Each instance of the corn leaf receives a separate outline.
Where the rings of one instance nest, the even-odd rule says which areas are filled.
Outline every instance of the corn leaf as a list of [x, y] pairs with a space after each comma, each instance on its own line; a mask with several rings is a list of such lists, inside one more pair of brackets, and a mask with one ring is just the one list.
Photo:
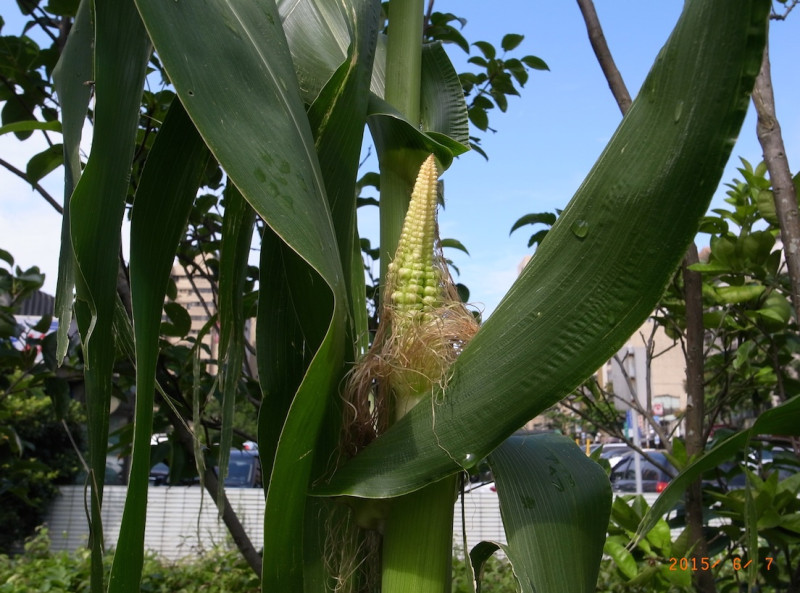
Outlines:
[[[221, 251], [220, 256], [219, 299], [220, 340], [222, 407], [218, 465], [218, 502], [224, 500], [224, 489], [232, 443], [235, 402], [245, 354], [244, 313], [243, 296], [255, 218], [254, 211], [241, 195], [235, 186], [229, 185], [226, 189]], [[220, 518], [224, 509], [223, 505], [218, 504]]]
[[275, 457], [264, 464], [272, 469], [268, 482], [265, 518], [266, 531], [279, 534], [264, 550], [263, 591], [297, 591], [302, 589], [303, 530], [306, 492], [312, 471], [317, 436], [336, 387], [343, 363], [347, 295], [338, 250], [330, 248], [337, 243], [313, 138], [278, 12], [273, 3], [163, 2], [159, 0], [138, 0], [139, 9], [165, 68], [175, 86], [176, 91], [209, 148], [245, 198], [270, 227], [263, 245], [276, 249], [276, 242], [285, 244], [271, 261], [292, 261], [284, 268], [288, 286], [273, 288], [280, 293], [280, 302], [302, 313], [288, 331], [302, 336], [302, 342], [294, 345], [309, 363], [284, 417], [277, 418], [281, 435], [275, 443]]
[[130, 273], [137, 384], [133, 445], [129, 482], [115, 558], [110, 577], [110, 591], [138, 591], [142, 568], [147, 496], [150, 465], [150, 446], [153, 416], [156, 367], [159, 351], [159, 335], [163, 306], [176, 248], [186, 223], [209, 153], [179, 101], [174, 100], [152, 147], [137, 190], [132, 213]]
[[[330, 78], [309, 109], [309, 121], [313, 131], [321, 169], [325, 180], [327, 196], [336, 233], [341, 263], [349, 297], [351, 322], [349, 345], [367, 340], [367, 326], [363, 264], [361, 260], [356, 219], [356, 183], [366, 115], [369, 101], [369, 87], [381, 9], [377, 3], [368, 1], [346, 3], [347, 10], [352, 16], [353, 40], [346, 59]], [[350, 361], [356, 357], [351, 352]]]
[[[111, 2], [100, 0], [95, 2], [94, 19], [97, 33], [94, 40], [95, 128], [91, 154], [70, 200], [70, 234], [77, 270], [76, 278], [77, 296], [75, 311], [84, 351], [87, 417], [92, 489], [91, 511], [92, 589], [98, 592], [102, 586], [102, 528], [100, 512], [105, 472], [112, 373], [115, 356], [113, 324], [117, 298], [116, 287], [120, 247], [120, 231], [137, 126], [140, 102], [150, 45], [132, 2]], [[69, 289], [68, 284], [61, 284], [61, 303], [70, 296], [62, 292]]]
[[510, 561], [523, 593], [541, 591], [571, 593], [594, 592], [610, 514], [612, 496], [610, 482], [600, 465], [590, 459], [567, 437], [551, 434], [527, 437], [512, 437], [500, 445], [488, 458], [495, 477], [501, 513], [508, 544], [503, 549]]
[[90, 0], [82, 0], [60, 58], [53, 72], [54, 84], [61, 106], [62, 127], [65, 169], [65, 180], [61, 239], [55, 308], [55, 314], [59, 320], [56, 358], [59, 364], [64, 360], [68, 346], [68, 331], [71, 324], [75, 282], [74, 255], [71, 245], [70, 228], [70, 198], [81, 174], [81, 161], [79, 151], [83, 124], [85, 120], [91, 95], [91, 87], [85, 83], [93, 78], [92, 61], [93, 30], [90, 21]]
[[332, 2], [324, 0], [278, 0], [277, 4], [295, 67], [303, 99], [308, 104], [312, 104], [334, 73], [346, 59], [351, 42], [351, 26], [352, 16], [345, 14], [345, 6], [350, 7], [353, 3]]
[[748, 105], [747, 99], [760, 65], [769, 3], [763, 0], [734, 3], [719, 0], [686, 3], [683, 14], [634, 103], [602, 155], [517, 282], [452, 367], [452, 375], [435, 404], [418, 406], [345, 466], [317, 493], [369, 497], [391, 497], [415, 490], [450, 473], [470, 467], [531, 418], [565, 396], [606, 361], [651, 312], [687, 247], [718, 183]]

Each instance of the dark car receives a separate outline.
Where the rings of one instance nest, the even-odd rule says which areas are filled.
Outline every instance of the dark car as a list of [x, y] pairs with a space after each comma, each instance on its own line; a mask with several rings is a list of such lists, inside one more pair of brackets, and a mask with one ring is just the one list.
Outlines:
[[[647, 457], [641, 455], [641, 476], [642, 492], [662, 492], [666, 487], [676, 472], [663, 453], [655, 451], [646, 451]], [[635, 452], [629, 452], [624, 455], [620, 461], [614, 466], [610, 475], [610, 479], [613, 491], [618, 492], [636, 492]]]
[[[230, 453], [227, 475], [224, 482], [226, 487], [233, 488], [247, 488], [262, 487], [260, 460], [258, 456], [258, 451], [252, 448], [241, 450], [233, 448]], [[150, 484], [156, 486], [169, 485], [169, 468], [164, 462], [158, 462], [150, 469]], [[195, 475], [192, 479], [181, 480], [179, 485], [190, 485], [200, 483]]]
[[232, 449], [230, 455], [227, 476], [224, 481], [226, 487], [235, 487], [250, 488], [262, 486], [261, 473], [261, 468], [257, 450], [247, 449], [244, 450]]

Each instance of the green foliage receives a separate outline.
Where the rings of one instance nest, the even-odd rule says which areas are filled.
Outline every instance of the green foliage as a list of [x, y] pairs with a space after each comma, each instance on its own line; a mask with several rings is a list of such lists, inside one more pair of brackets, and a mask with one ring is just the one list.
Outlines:
[[639, 524], [649, 508], [643, 497], [624, 496], [615, 498], [612, 508], [610, 524], [604, 551], [610, 560], [603, 563], [598, 582], [598, 591], [622, 591], [641, 592], [654, 590], [675, 593], [692, 591], [690, 570], [674, 570], [670, 559], [689, 555], [685, 536], [672, 542], [669, 523], [662, 518], [648, 535], [630, 550], [629, 544]]
[[[484, 563], [480, 577], [481, 593], [517, 593], [519, 588], [510, 563], [505, 557], [493, 555]], [[467, 571], [467, 566], [458, 552], [453, 559], [453, 584], [452, 593], [474, 593]]]
[[71, 482], [80, 469], [79, 460], [66, 431], [70, 431], [79, 444], [82, 440], [82, 417], [78, 403], [69, 399], [69, 387], [65, 379], [54, 372], [54, 335], [43, 336], [50, 327], [50, 317], [46, 316], [31, 329], [17, 323], [14, 316], [22, 301], [40, 288], [43, 278], [37, 268], [9, 270], [4, 265], [13, 266], [14, 259], [8, 252], [2, 250], [2, 266], [0, 270], [0, 551], [9, 552], [42, 522], [49, 502], [57, 495], [57, 485]]
[[[489, 124], [489, 112], [496, 108], [503, 112], [508, 110], [508, 96], [519, 96], [519, 88], [524, 88], [530, 77], [529, 70], [550, 70], [545, 61], [535, 55], [512, 56], [524, 40], [524, 36], [516, 33], [508, 33], [501, 38], [500, 47], [502, 53], [498, 56], [498, 50], [494, 44], [483, 40], [473, 42], [471, 46], [478, 49], [480, 55], [472, 55], [467, 61], [477, 70], [459, 73], [459, 79], [465, 95], [469, 119], [473, 126], [480, 132], [494, 131]], [[451, 13], [432, 12], [428, 18], [424, 31], [426, 40], [436, 40], [455, 44], [466, 53], [471, 54], [470, 45], [460, 32], [467, 22]], [[470, 147], [483, 156], [488, 159], [480, 144], [480, 136], [470, 135]]]
[[709, 527], [712, 539], [722, 543], [722, 564], [731, 569], [736, 558], [753, 559], [752, 569], [739, 571], [731, 570], [721, 571], [720, 591], [736, 590], [743, 581], [755, 582], [764, 587], [774, 591], [788, 590], [796, 578], [795, 571], [800, 555], [800, 461], [792, 450], [775, 443], [754, 443], [754, 446], [722, 466], [724, 477], [718, 486], [708, 491], [710, 515], [724, 520], [721, 526]]
[[[173, 563], [150, 553], [145, 558], [141, 588], [141, 593], [182, 593], [234, 591], [238, 593], [256, 593], [260, 590], [257, 578], [234, 549], [216, 548], [200, 555]], [[51, 536], [46, 526], [36, 530], [36, 535], [26, 541], [23, 554], [16, 556], [0, 555], [0, 593], [29, 593], [33, 591], [48, 591], [54, 593], [85, 593], [89, 591], [89, 554], [87, 550], [79, 550], [74, 553], [50, 551]], [[484, 564], [481, 591], [485, 593], [517, 593], [518, 587], [509, 562], [501, 557], [493, 556]], [[453, 559], [453, 593], [470, 593], [472, 590], [466, 576], [466, 567], [462, 558], [457, 554]], [[109, 570], [113, 555], [111, 550], [104, 561], [105, 569]]]
[[[258, 437], [266, 477], [265, 541], [262, 589], [324, 591], [332, 578], [323, 571], [329, 502], [307, 494], [387, 497], [406, 493], [472, 466], [534, 414], [564, 396], [594, 370], [649, 313], [690, 237], [718, 178], [742, 118], [763, 45], [767, 3], [757, 0], [721, 10], [722, 3], [690, 3], [634, 107], [544, 250], [454, 366], [445, 397], [431, 397], [344, 466], [338, 442], [342, 415], [341, 380], [365, 345], [363, 272], [353, 261], [360, 241], [355, 229], [357, 166], [365, 123], [369, 123], [381, 165], [381, 266], [393, 252], [409, 193], [409, 176], [431, 152], [445, 169], [470, 143], [468, 120], [479, 130], [489, 130], [488, 110], [506, 110], [509, 97], [528, 81], [528, 70], [547, 67], [535, 56], [509, 57], [522, 43], [522, 35], [506, 34], [497, 47], [483, 40], [467, 46], [449, 14], [430, 19], [440, 40], [478, 49], [471, 62], [480, 72], [459, 79], [439, 44], [420, 46], [423, 2], [396, 3], [384, 58], [377, 2], [217, 3], [94, 0], [92, 29], [73, 27], [70, 39], [86, 50], [79, 60], [65, 52], [65, 90], [87, 90], [77, 73], [94, 59], [93, 144], [80, 181], [80, 163], [69, 163], [78, 186], [67, 185], [61, 273], [79, 272], [75, 312], [84, 342], [92, 472], [97, 477], [104, 463], [111, 392], [122, 387], [137, 386], [132, 470], [117, 559], [108, 578], [110, 592], [136, 591], [143, 562], [143, 530], [153, 406], [157, 403], [195, 449], [209, 444], [208, 397], [220, 395], [219, 441], [229, 439], [235, 400], [243, 394], [259, 408]], [[199, 335], [173, 347], [159, 335], [163, 297], [171, 291], [168, 266], [175, 252], [187, 267], [204, 256], [204, 273], [218, 280], [222, 349], [215, 363], [225, 370], [220, 383], [198, 370]], [[240, 258], [256, 223], [261, 233], [257, 349], [259, 384], [236, 377], [244, 308], [255, 300]], [[131, 239], [131, 320], [119, 285], [119, 227], [133, 195], [133, 223], [145, 222]], [[100, 480], [93, 481], [93, 591], [104, 589], [101, 552]], [[548, 574], [569, 571], [584, 583], [596, 568], [599, 544], [579, 564], [564, 554], [547, 564]], [[80, 129], [87, 114], [87, 96], [62, 104], [65, 149], [79, 145], [65, 130]], [[173, 82], [178, 102], [167, 92], [141, 95], [147, 63]], [[200, 155], [174, 147], [182, 142], [208, 148], [225, 171], [223, 179], [215, 162], [199, 180]], [[228, 196], [241, 191], [241, 222], [229, 222], [234, 203], [226, 202], [222, 216], [210, 194]], [[538, 479], [570, 458], [550, 449], [530, 479]], [[449, 562], [451, 539], [439, 529], [436, 549], [416, 555]], [[187, 217], [204, 227], [187, 250], [177, 245]], [[165, 330], [185, 336], [186, 317], [170, 305]], [[390, 520], [403, 526], [409, 498], [395, 502]], [[200, 217], [181, 211], [197, 189], [203, 206]], [[172, 136], [167, 123], [186, 109], [185, 128]], [[514, 529], [525, 542], [535, 530], [524, 519]], [[53, 162], [41, 156], [31, 174], [44, 173]], [[60, 301], [72, 300], [72, 284], [60, 283]], [[452, 514], [452, 493], [443, 488], [443, 511]], [[413, 565], [398, 572], [416, 578], [426, 576]], [[453, 525], [448, 515], [439, 514], [437, 525]], [[584, 494], [579, 474], [569, 486]], [[425, 489], [420, 489], [418, 509], [426, 509]], [[570, 513], [561, 508], [558, 520], [570, 522]], [[549, 577], [549, 591], [565, 585]], [[447, 583], [430, 582], [431, 590], [443, 590]], [[158, 58], [146, 61], [152, 43]]]
[[650, 509], [643, 497], [623, 496], [614, 500], [605, 548], [606, 559], [601, 566], [598, 591], [621, 592], [657, 591], [674, 592], [694, 591], [690, 580], [695, 570], [708, 570], [713, 573], [719, 591], [740, 591], [745, 583], [771, 591], [790, 590], [800, 552], [800, 497], [800, 462], [794, 452], [779, 443], [761, 443], [718, 465], [705, 482], [704, 501], [705, 535], [709, 543], [708, 558], [693, 558], [682, 504], [678, 504], [670, 513], [668, 519], [659, 518], [645, 538], [637, 540], [635, 536], [641, 522]]
[[[691, 269], [701, 273], [703, 282], [703, 321], [706, 333], [707, 352], [705, 357], [706, 395], [709, 422], [739, 428], [745, 418], [752, 418], [773, 405], [773, 398], [783, 401], [800, 393], [800, 383], [797, 379], [797, 357], [800, 347], [790, 300], [789, 278], [781, 259], [782, 253], [776, 242], [778, 230], [766, 167], [763, 163], [755, 167], [743, 159], [739, 171], [745, 180], [734, 179], [729, 185], [726, 201], [730, 208], [716, 208], [701, 221], [700, 231], [710, 235], [709, 248]], [[685, 329], [685, 305], [682, 292], [682, 276], [676, 275], [661, 302], [656, 319], [672, 337], [681, 338]]]
[[[239, 593], [257, 593], [259, 589], [258, 579], [235, 550], [223, 548], [215, 548], [201, 555], [182, 561], [171, 562], [152, 554], [145, 555], [141, 585], [137, 590], [143, 593], [183, 593], [235, 591]], [[0, 593], [28, 593], [32, 591], [59, 593], [89, 593], [89, 550], [79, 550], [73, 554], [50, 551], [50, 536], [46, 528], [39, 528], [35, 537], [30, 538], [25, 545], [25, 553], [15, 557], [0, 555]], [[104, 568], [107, 573], [114, 556], [113, 550], [104, 558]]]

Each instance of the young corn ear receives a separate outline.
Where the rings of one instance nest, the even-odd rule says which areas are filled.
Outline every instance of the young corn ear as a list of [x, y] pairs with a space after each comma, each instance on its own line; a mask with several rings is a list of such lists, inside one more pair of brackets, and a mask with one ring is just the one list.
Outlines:
[[428, 316], [444, 299], [440, 270], [434, 263], [437, 234], [438, 171], [432, 154], [423, 162], [414, 187], [394, 259], [388, 265], [388, 276], [386, 280], [386, 291], [395, 314], [394, 318], [396, 323], [403, 323], [406, 318], [414, 318], [419, 311]]
[[346, 391], [345, 455], [354, 454], [419, 402], [424, 394], [432, 391], [440, 395], [444, 392], [448, 369], [464, 345], [479, 329], [475, 317], [460, 300], [441, 252], [437, 228], [438, 172], [433, 154], [423, 162], [414, 187], [395, 256], [388, 268], [379, 328], [370, 352], [353, 368]]

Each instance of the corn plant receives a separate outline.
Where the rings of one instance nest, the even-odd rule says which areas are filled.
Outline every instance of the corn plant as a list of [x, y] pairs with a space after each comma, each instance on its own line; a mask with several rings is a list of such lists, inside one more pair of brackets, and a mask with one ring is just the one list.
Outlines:
[[[487, 456], [496, 476], [508, 541], [504, 549], [523, 591], [593, 591], [610, 510], [611, 489], [603, 472], [563, 437], [507, 438], [522, 424], [563, 397], [610, 357], [652, 310], [693, 235], [715, 189], [741, 123], [764, 46], [768, 1], [692, 0], [608, 147], [501, 305], [471, 339], [454, 338], [445, 363], [410, 357], [423, 367], [368, 378], [364, 397], [347, 399], [341, 391], [369, 344], [356, 222], [356, 176], [365, 125], [369, 128], [380, 163], [381, 278], [399, 277], [395, 289], [384, 289], [383, 299], [395, 312], [382, 317], [389, 340], [402, 341], [411, 321], [445, 320], [454, 307], [417, 308], [417, 300], [440, 301], [442, 278], [432, 271], [433, 292], [414, 297], [399, 285], [404, 270], [428, 270], [436, 240], [428, 230], [426, 247], [407, 265], [402, 245], [394, 261], [412, 188], [424, 160], [429, 182], [469, 147], [468, 117], [461, 84], [441, 45], [422, 45], [422, 0], [390, 0], [386, 33], [378, 0], [215, 1], [84, 0], [56, 74], [63, 120], [67, 180], [58, 305], [62, 328], [74, 310], [84, 347], [91, 459], [92, 591], [102, 590], [102, 484], [114, 363], [118, 355], [136, 360], [137, 398], [129, 490], [107, 589], [113, 593], [138, 590], [141, 573], [159, 325], [173, 256], [206, 163], [215, 158], [228, 176], [220, 262], [221, 384], [224, 419], [219, 450], [228, 451], [234, 391], [243, 356], [241, 285], [256, 217], [263, 220], [256, 346], [262, 395], [258, 434], [266, 500], [261, 586], [263, 591], [449, 591], [456, 478]], [[153, 49], [178, 94], [156, 136], [134, 197], [130, 243], [131, 320], [115, 293], [122, 220], [135, 141], [139, 102]], [[360, 419], [375, 409], [394, 409], [387, 422], [365, 421], [366, 437], [350, 448], [346, 418], [352, 406]], [[78, 158], [79, 133], [93, 89], [93, 147], [84, 168]], [[486, 543], [469, 554], [477, 571], [497, 546]], [[411, 403], [395, 397], [408, 387]]]

